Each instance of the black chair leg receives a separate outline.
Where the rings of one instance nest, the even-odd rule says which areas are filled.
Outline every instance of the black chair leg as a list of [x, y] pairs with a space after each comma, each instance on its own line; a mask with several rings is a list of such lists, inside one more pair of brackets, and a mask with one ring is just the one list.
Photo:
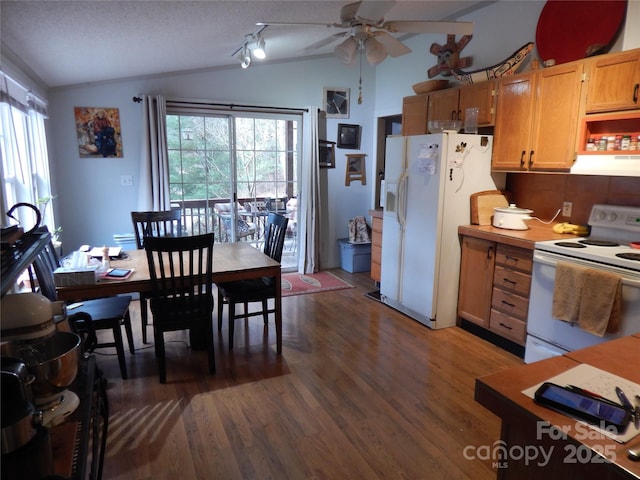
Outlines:
[[155, 349], [158, 362], [159, 375], [159, 379], [161, 384], [166, 384], [166, 362], [164, 340], [163, 332], [157, 331], [154, 327], [154, 337]]
[[268, 302], [265, 298], [263, 301], [262, 299], [262, 305], [263, 315], [264, 325], [268, 325]]
[[122, 334], [119, 322], [113, 329], [113, 333], [116, 347], [118, 360], [122, 378], [127, 379], [128, 378], [124, 350]]
[[206, 329], [207, 341], [206, 340], [208, 354], [209, 366], [209, 372], [212, 376], [216, 373], [215, 354], [213, 335], [213, 328], [212, 326]]
[[235, 318], [235, 304], [230, 300], [228, 304], [228, 308], [229, 340], [229, 350], [233, 350], [234, 340]]
[[140, 308], [141, 314], [142, 334], [143, 344], [147, 344], [147, 330], [148, 320], [147, 299], [144, 294], [140, 293]]
[[218, 289], [218, 304], [217, 308], [218, 318], [218, 331], [222, 331], [222, 323], [223, 319], [222, 316], [223, 314], [224, 298], [221, 292]]
[[131, 354], [135, 353], [135, 349], [133, 340], [133, 336], [131, 323], [130, 314], [128, 310], [124, 318], [124, 325], [128, 342], [129, 348]]

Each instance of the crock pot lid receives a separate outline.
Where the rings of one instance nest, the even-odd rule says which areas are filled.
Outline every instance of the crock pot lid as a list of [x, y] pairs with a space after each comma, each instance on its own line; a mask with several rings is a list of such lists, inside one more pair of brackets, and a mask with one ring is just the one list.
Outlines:
[[507, 207], [497, 207], [493, 210], [496, 212], [506, 213], [521, 214], [529, 214], [533, 213], [533, 210], [522, 208], [517, 207], [514, 205], [510, 205]]

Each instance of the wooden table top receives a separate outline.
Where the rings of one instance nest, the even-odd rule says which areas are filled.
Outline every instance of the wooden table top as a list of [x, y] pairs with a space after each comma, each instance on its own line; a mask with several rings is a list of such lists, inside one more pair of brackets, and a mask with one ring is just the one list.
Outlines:
[[585, 363], [640, 384], [640, 336], [632, 335], [537, 362], [517, 367], [476, 379], [476, 401], [503, 419], [512, 419], [524, 413], [533, 421], [542, 420], [561, 427], [570, 436], [578, 437], [580, 443], [597, 449], [605, 445], [609, 445], [616, 458], [615, 465], [625, 471], [640, 477], [640, 463], [631, 461], [627, 458], [626, 451], [630, 444], [636, 444], [638, 437], [624, 445], [602, 436], [595, 436], [592, 440], [579, 435], [574, 435], [576, 422], [567, 416], [539, 405], [526, 395], [522, 391], [581, 364]]
[[[218, 283], [265, 276], [281, 276], [280, 264], [267, 255], [246, 243], [240, 242], [236, 243], [222, 243], [214, 245], [213, 252], [213, 277], [214, 283]], [[59, 300], [71, 301], [75, 300], [97, 298], [112, 295], [137, 292], [147, 292], [151, 290], [151, 284], [146, 254], [144, 250], [127, 251], [127, 258], [110, 261], [113, 268], [134, 269], [133, 274], [125, 280], [110, 280], [100, 279], [95, 285], [83, 285], [58, 287], [57, 291]]]

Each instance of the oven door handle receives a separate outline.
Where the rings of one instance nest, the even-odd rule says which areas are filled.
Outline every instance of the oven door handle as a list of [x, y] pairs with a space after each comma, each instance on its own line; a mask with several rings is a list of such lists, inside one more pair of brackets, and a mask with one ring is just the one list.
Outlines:
[[[557, 265], [557, 260], [554, 259], [544, 254], [541, 254], [534, 250], [533, 261], [545, 265], [550, 266], [555, 268]], [[622, 280], [622, 284], [625, 285], [637, 287], [640, 287], [640, 280], [620, 275]], [[571, 262], [587, 268], [592, 268], [588, 264], [580, 262]], [[606, 271], [610, 271], [609, 269], [603, 269]]]

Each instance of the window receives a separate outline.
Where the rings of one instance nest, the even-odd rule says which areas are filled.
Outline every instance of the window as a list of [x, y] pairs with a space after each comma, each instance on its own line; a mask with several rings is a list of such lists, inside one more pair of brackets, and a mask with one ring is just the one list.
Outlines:
[[[46, 117], [45, 103], [28, 93], [28, 90], [0, 72], [0, 135], [0, 151], [2, 158], [2, 170], [3, 178], [2, 195], [3, 211], [7, 211], [12, 206], [19, 202], [26, 202], [37, 206], [42, 212], [42, 223], [48, 227], [51, 232], [56, 233], [53, 209], [51, 202], [52, 198], [44, 121]], [[21, 225], [30, 226], [35, 223], [35, 216], [27, 209], [19, 209], [17, 213]]]

